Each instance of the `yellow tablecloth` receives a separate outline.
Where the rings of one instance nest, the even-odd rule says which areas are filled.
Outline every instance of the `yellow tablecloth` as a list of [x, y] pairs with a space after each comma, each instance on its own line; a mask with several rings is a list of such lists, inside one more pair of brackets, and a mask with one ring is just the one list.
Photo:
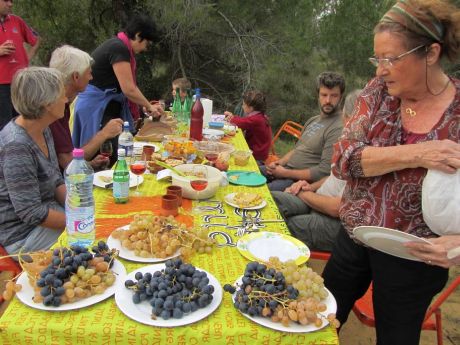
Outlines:
[[[233, 307], [230, 294], [224, 293], [222, 303], [215, 312], [203, 320], [186, 326], [173, 328], [161, 328], [144, 325], [131, 320], [118, 309], [113, 298], [80, 310], [61, 312], [51, 312], [34, 309], [24, 305], [15, 297], [10, 304], [0, 320], [0, 343], [7, 344], [155, 344], [277, 344], [338, 344], [338, 337], [336, 331], [328, 326], [318, 331], [304, 334], [285, 333], [263, 327], [251, 321], [242, 315]], [[98, 238], [106, 238], [114, 228], [127, 224], [132, 220], [133, 215], [139, 212], [150, 213], [158, 207], [159, 198], [154, 196], [163, 195], [169, 183], [165, 181], [158, 182], [155, 175], [146, 174], [144, 182], [139, 188], [147, 196], [138, 198], [132, 197], [127, 205], [115, 205], [110, 191], [95, 187], [94, 192], [96, 204], [96, 233]], [[234, 282], [242, 273], [247, 262], [233, 245], [215, 248], [212, 254], [195, 254], [192, 259], [192, 264], [212, 273], [222, 285]], [[282, 219], [266, 185], [254, 188], [230, 185], [219, 189], [215, 199], [222, 200], [226, 194], [249, 189], [262, 195], [269, 204], [260, 211], [264, 219]], [[235, 209], [225, 204], [225, 213], [228, 217], [227, 224], [232, 225], [241, 225], [241, 217], [235, 213]], [[261, 230], [289, 233], [284, 223], [267, 223], [266, 228]], [[232, 143], [236, 149], [247, 149], [247, 144], [239, 131]], [[258, 171], [256, 161], [252, 157], [250, 163], [244, 167], [229, 166], [233, 169]], [[213, 227], [209, 231], [226, 231], [235, 243], [239, 240], [234, 231], [223, 227]], [[121, 260], [129, 273], [143, 265]], [[217, 241], [222, 244], [225, 242], [223, 238], [218, 236]], [[214, 223], [222, 223], [226, 220], [218, 219]]]

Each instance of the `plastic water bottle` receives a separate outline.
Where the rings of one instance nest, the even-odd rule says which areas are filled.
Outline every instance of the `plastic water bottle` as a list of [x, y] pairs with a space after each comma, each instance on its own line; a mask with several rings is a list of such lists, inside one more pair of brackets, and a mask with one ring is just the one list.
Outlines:
[[125, 121], [123, 125], [123, 132], [119, 135], [118, 142], [118, 148], [121, 148], [125, 150], [125, 157], [132, 157], [133, 155], [133, 145], [134, 139], [132, 134], [130, 130], [129, 122]]
[[67, 191], [65, 204], [66, 226], [69, 245], [78, 245], [88, 247], [92, 244], [95, 238], [94, 202], [93, 195], [93, 179], [94, 171], [84, 158], [84, 151], [81, 149], [73, 149], [73, 159], [66, 169], [64, 174], [66, 187]]
[[125, 149], [118, 149], [118, 160], [115, 166], [113, 176], [113, 192], [114, 202], [120, 204], [127, 203], [129, 198], [129, 184], [130, 176], [127, 164], [125, 158]]

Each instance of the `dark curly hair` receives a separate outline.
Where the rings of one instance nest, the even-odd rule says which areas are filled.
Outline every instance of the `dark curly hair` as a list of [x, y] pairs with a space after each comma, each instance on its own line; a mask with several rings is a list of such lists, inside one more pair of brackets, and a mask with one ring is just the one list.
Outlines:
[[344, 94], [345, 88], [345, 80], [343, 76], [337, 73], [333, 72], [322, 72], [317, 78], [317, 92], [319, 92], [320, 87], [326, 87], [329, 89], [331, 89], [337, 86], [339, 86], [342, 95]]

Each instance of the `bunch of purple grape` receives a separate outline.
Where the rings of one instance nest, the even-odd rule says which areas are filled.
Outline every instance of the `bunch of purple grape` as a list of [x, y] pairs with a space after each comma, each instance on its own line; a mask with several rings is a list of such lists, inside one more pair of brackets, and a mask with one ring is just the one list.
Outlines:
[[151, 273], [136, 272], [135, 277], [136, 281], [130, 280], [125, 280], [125, 287], [134, 292], [132, 297], [133, 303], [137, 304], [148, 300], [152, 308], [152, 315], [155, 317], [160, 317], [165, 320], [172, 318], [180, 319], [185, 315], [207, 306], [212, 302], [213, 298], [214, 286], [210, 285], [206, 272], [197, 270], [193, 265], [184, 263], [180, 258], [167, 260], [165, 269]]

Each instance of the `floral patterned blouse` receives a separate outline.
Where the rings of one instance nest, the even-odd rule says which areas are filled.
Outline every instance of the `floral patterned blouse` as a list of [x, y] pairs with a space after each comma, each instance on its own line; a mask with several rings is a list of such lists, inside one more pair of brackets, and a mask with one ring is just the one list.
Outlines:
[[379, 176], [365, 177], [363, 171], [361, 163], [361, 153], [366, 146], [385, 147], [434, 140], [448, 139], [460, 143], [460, 79], [451, 79], [456, 89], [455, 98], [438, 122], [428, 133], [420, 135], [403, 131], [400, 113], [400, 100], [388, 94], [386, 86], [380, 78], [375, 78], [369, 82], [358, 99], [353, 116], [344, 129], [341, 137], [334, 147], [333, 164], [333, 171], [336, 176], [347, 181], [340, 209], [340, 218], [351, 237], [354, 227], [365, 225], [381, 226], [399, 230], [421, 237], [436, 237], [423, 220], [421, 202], [422, 183], [427, 170], [423, 168], [407, 169], [396, 171]]

